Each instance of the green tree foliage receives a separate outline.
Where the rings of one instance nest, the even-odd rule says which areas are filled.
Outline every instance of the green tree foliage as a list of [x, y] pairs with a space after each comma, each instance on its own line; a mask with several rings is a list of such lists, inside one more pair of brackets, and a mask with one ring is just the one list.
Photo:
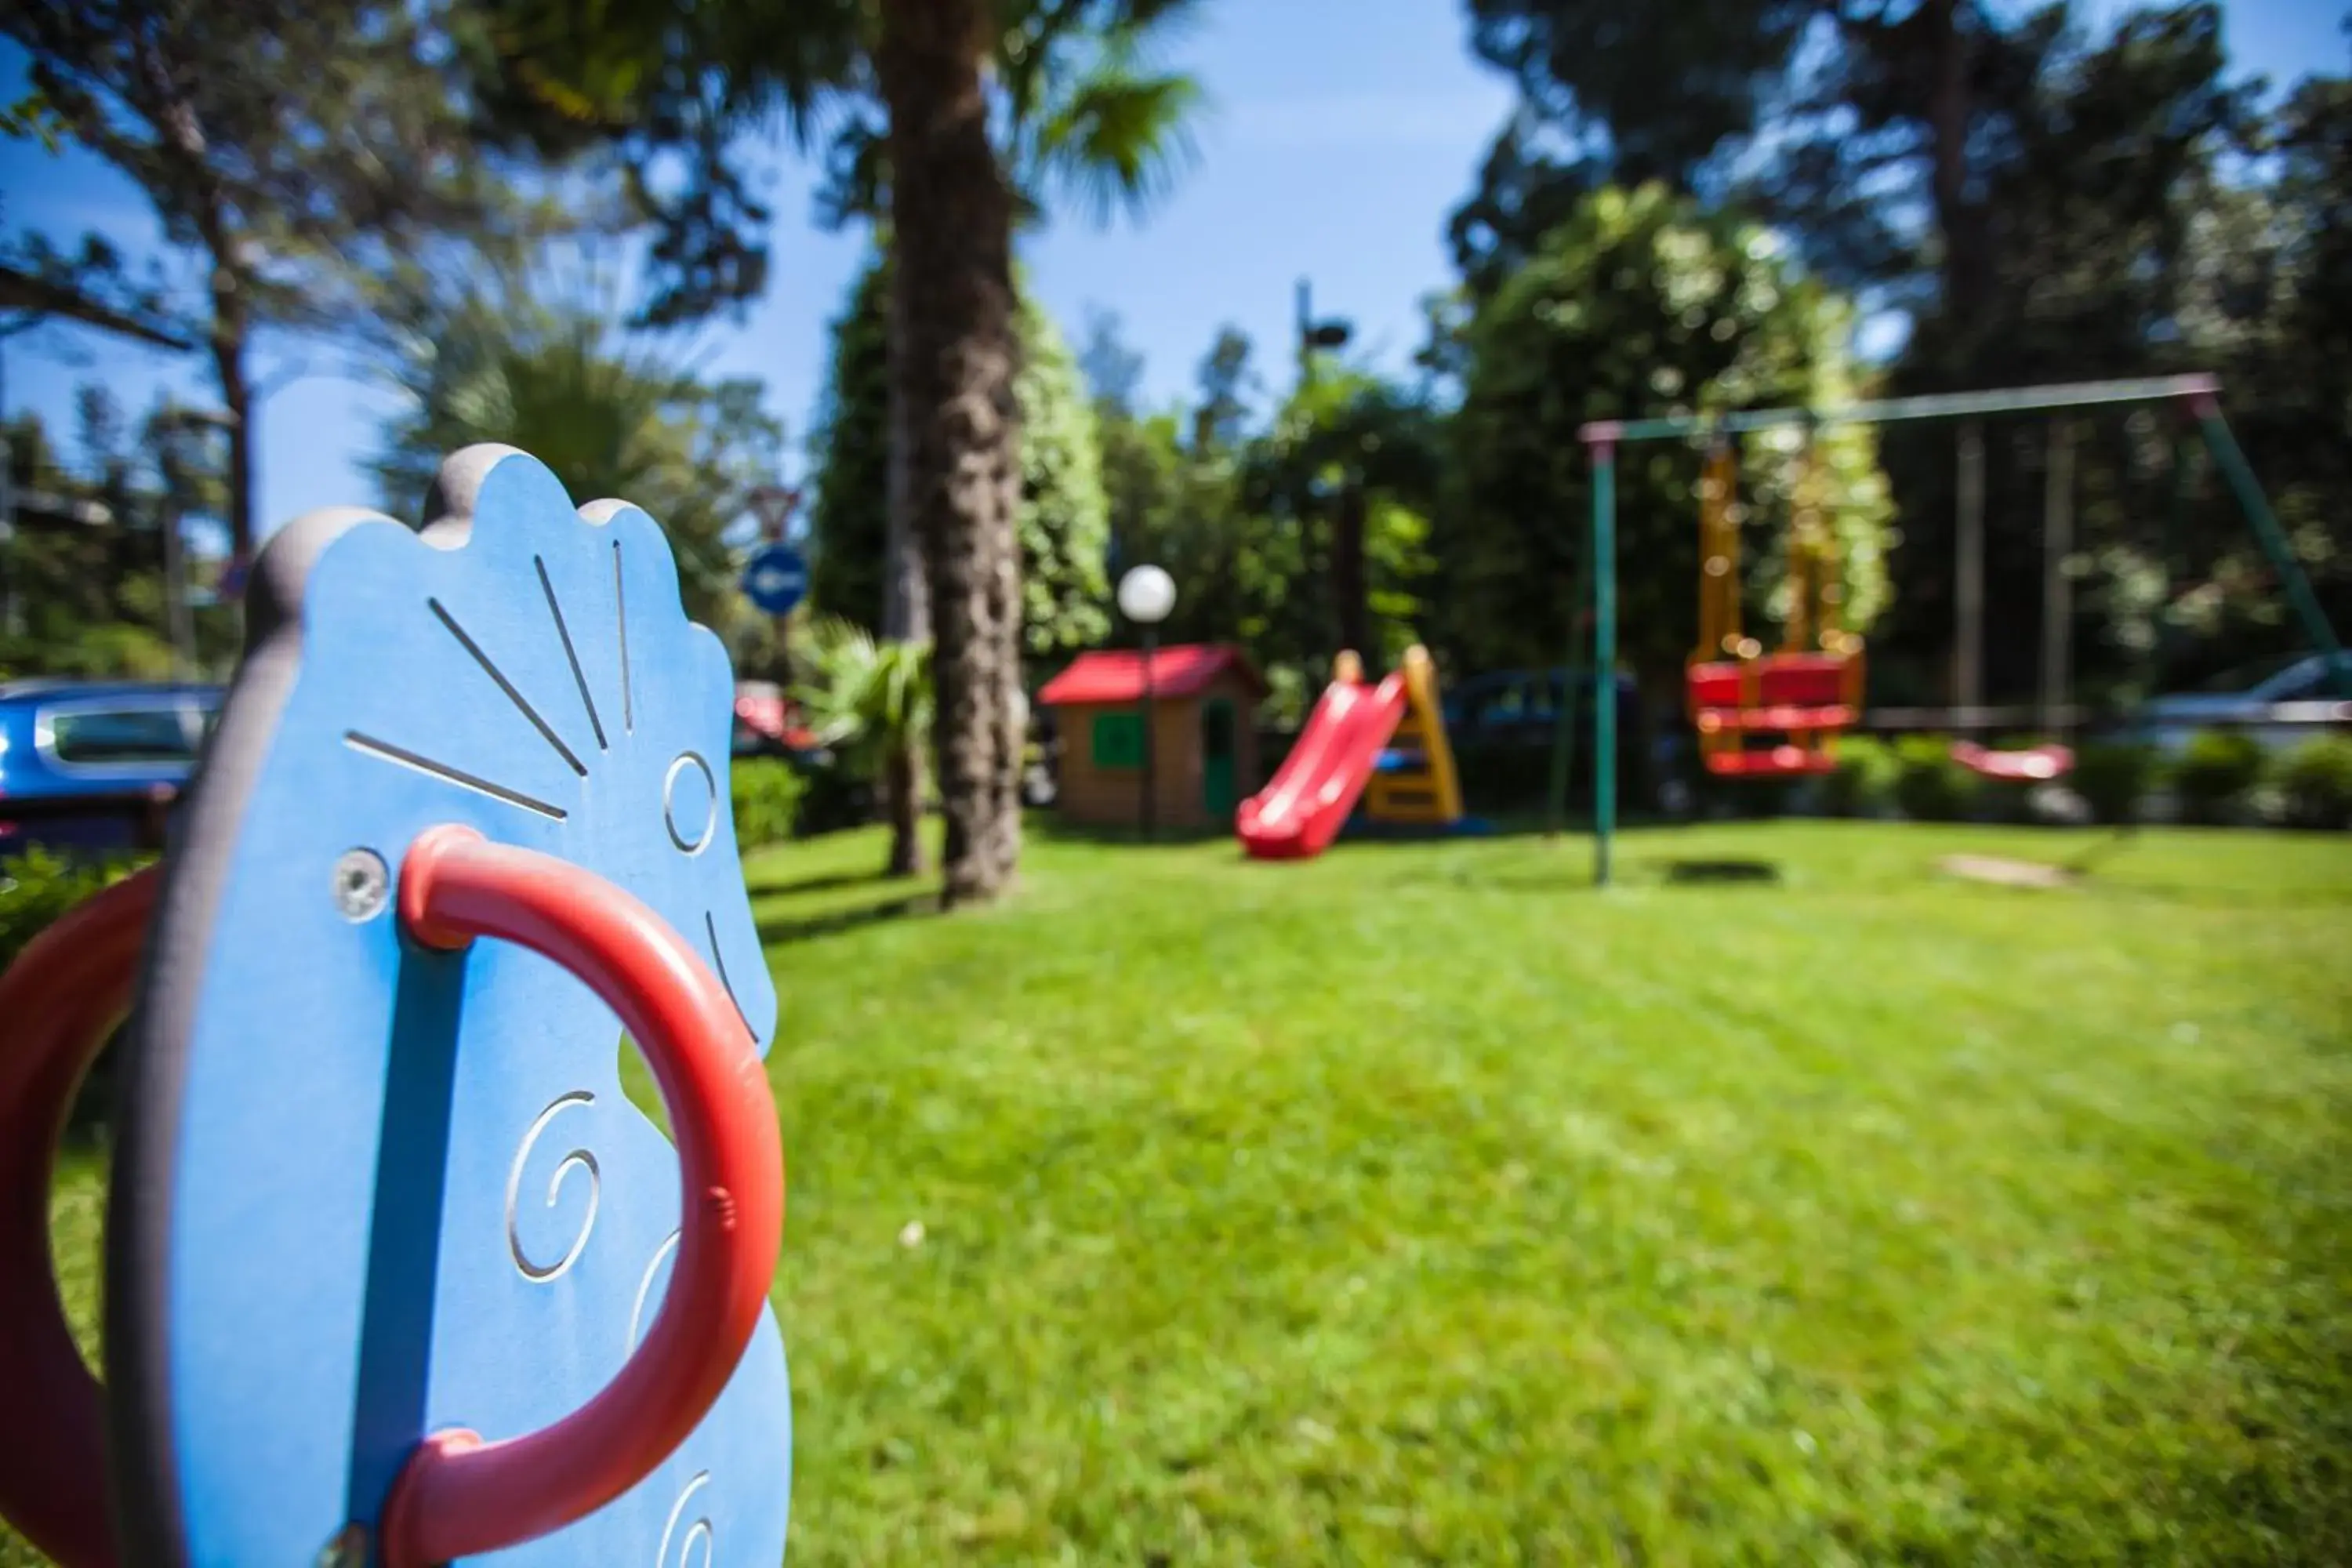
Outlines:
[[1631, 8], [1604, 0], [1469, 0], [1474, 49], [1519, 85], [1522, 110], [1503, 133], [1454, 230], [1457, 250], [1472, 278], [1491, 278], [1532, 247], [1570, 191], [1658, 181], [1712, 196], [1737, 179], [1767, 195], [1803, 234], [1811, 258], [1846, 283], [1931, 277], [1958, 321], [1969, 321], [1987, 298], [1998, 228], [1982, 192], [1986, 174], [2014, 151], [2016, 102], [2063, 32], [2064, 5], [2006, 14], [1973, 0], [1666, 0]]
[[[1250, 348], [1244, 334], [1223, 328], [1202, 363], [1198, 404], [1146, 412], [1134, 403], [1143, 361], [1121, 338], [1116, 318], [1104, 316], [1094, 321], [1082, 360], [1092, 385], [1110, 530], [1109, 555], [1114, 574], [1144, 563], [1163, 566], [1179, 584], [1178, 602], [1160, 635], [1169, 642], [1243, 642], [1261, 661], [1280, 656], [1275, 627], [1301, 574], [1297, 544], [1244, 502], [1243, 478], [1249, 445]], [[1111, 628], [1112, 637], [1131, 644], [1137, 629], [1120, 618]]]
[[1022, 491], [1018, 510], [1024, 651], [1034, 658], [1054, 656], [1097, 643], [1110, 627], [1106, 559], [1109, 540], [1108, 504], [1102, 477], [1097, 418], [1074, 358], [1057, 325], [1032, 301], [1024, 300], [1020, 320], [1024, 363], [1013, 385], [1022, 415]]
[[705, 383], [688, 370], [677, 345], [617, 330], [593, 300], [550, 296], [529, 283], [488, 286], [467, 294], [411, 336], [396, 378], [407, 405], [385, 423], [373, 467], [385, 509], [413, 522], [443, 457], [478, 441], [509, 443], [546, 462], [578, 502], [616, 497], [640, 507], [665, 530], [677, 559], [682, 594], [688, 616], [728, 635], [753, 618], [740, 602], [728, 536], [744, 519], [751, 489], [772, 481], [779, 466], [783, 431], [761, 407], [761, 387], [753, 380]]
[[[1334, 648], [1318, 585], [1308, 574], [1306, 542], [1297, 529], [1282, 525], [1247, 502], [1242, 479], [1246, 449], [1214, 447], [1205, 450], [1185, 439], [1188, 415], [1178, 408], [1140, 416], [1102, 410], [1103, 467], [1121, 567], [1148, 563], [1161, 565], [1180, 585], [1176, 606], [1160, 634], [1166, 642], [1238, 642], [1265, 668], [1327, 664]], [[1131, 645], [1137, 630], [1121, 618], [1113, 635]]]
[[[265, 332], [366, 334], [380, 303], [379, 282], [426, 273], [447, 253], [447, 237], [484, 245], [520, 218], [506, 167], [468, 140], [467, 108], [448, 68], [447, 39], [434, 8], [352, 0], [267, 0], [230, 5], [26, 0], [0, 10], [0, 33], [26, 51], [34, 97], [67, 135], [131, 178], [148, 197], [180, 268], [167, 289], [142, 288], [130, 314], [203, 345], [231, 419], [226, 510], [234, 550], [252, 546], [257, 343]], [[123, 292], [123, 270], [102, 245], [72, 250], [38, 235], [16, 245], [44, 276], [102, 295]]]
[[[1769, 234], [1653, 184], [1631, 192], [1608, 187], [1582, 204], [1478, 311], [1465, 331], [1472, 369], [1454, 426], [1460, 495], [1433, 540], [1445, 620], [1442, 646], [1470, 668], [1551, 664], [1567, 646], [1574, 582], [1589, 540], [1591, 470], [1577, 433], [1585, 422], [1662, 406], [1718, 412], [1792, 402], [1841, 403], [1854, 395], [1850, 308], [1796, 268]], [[1672, 686], [1696, 637], [1698, 451], [1669, 443], [1625, 447], [1619, 458], [1621, 647], [1637, 673], [1654, 690]], [[1822, 431], [1811, 444], [1822, 498], [1841, 554], [1848, 628], [1865, 631], [1886, 602], [1884, 542], [1892, 510], [1870, 429], [1841, 426]], [[1801, 435], [1750, 437], [1742, 457], [1743, 563], [1750, 628], [1769, 645], [1790, 498], [1805, 469]]]
[[[2293, 110], [2264, 133], [2244, 87], [2230, 84], [2218, 13], [2191, 5], [2129, 12], [2101, 37], [2056, 34], [2036, 76], [2012, 89], [2006, 155], [1987, 163], [1982, 199], [2003, 240], [1989, 258], [1987, 296], [1969, 321], [1931, 301], [1889, 384], [1895, 393], [2197, 370], [2220, 372], [2231, 419], [2324, 594], [2343, 612], [2352, 609], [2352, 567], [2331, 543], [2327, 519], [2352, 500], [2341, 460], [2344, 404], [2320, 413], [2328, 370], [2301, 348], [2327, 331], [2303, 313], [2305, 266], [2325, 247], [2328, 220], [2315, 163], [2282, 157], [2277, 180], [2251, 182], [2239, 150], [2267, 136], [2292, 140]], [[2075, 455], [2074, 696], [2094, 705], [2126, 705], [2156, 687], [2178, 687], [2252, 658], [2296, 646], [2278, 583], [2240, 510], [2172, 410], [2114, 408], [2065, 416]], [[1886, 458], [1902, 505], [1905, 542], [1893, 564], [1904, 614], [1880, 646], [1875, 669], [1915, 699], [1938, 700], [1950, 634], [1955, 438], [1948, 426], [1889, 430]], [[1998, 700], [2022, 697], [2038, 679], [2047, 422], [2036, 418], [1988, 425], [1986, 689]], [[2295, 95], [2302, 105], [2325, 101], [2324, 83]]]
[[893, 447], [887, 616], [895, 632], [934, 637], [949, 900], [990, 898], [1012, 878], [1020, 846], [1022, 614], [1016, 486], [1019, 322], [1011, 253], [1013, 229], [1048, 196], [1066, 194], [1099, 210], [1148, 204], [1187, 153], [1181, 128], [1198, 93], [1187, 79], [1150, 68], [1150, 43], [1190, 8], [1189, 0], [827, 0], [782, 13], [748, 1], [681, 9], [667, 0], [502, 0], [488, 8], [480, 53], [498, 121], [541, 142], [577, 144], [583, 132], [622, 149], [662, 223], [651, 257], [656, 313], [698, 314], [758, 292], [765, 279], [767, 216], [735, 163], [742, 133], [782, 121], [805, 143], [831, 126], [825, 216], [888, 213]]
[[[1050, 317], [1025, 298], [1019, 310], [1023, 365], [1013, 383], [1021, 416], [1021, 493], [1016, 513], [1021, 553], [1024, 648], [1032, 658], [1046, 658], [1097, 643], [1109, 628], [1106, 558], [1110, 538], [1097, 419], [1067, 343]], [[886, 576], [889, 439], [887, 324], [887, 262], [877, 260], [861, 272], [834, 328], [832, 359], [817, 426], [810, 445], [814, 476], [812, 600], [822, 611], [873, 631], [882, 629]]]
[[1318, 665], [1341, 647], [1354, 647], [1377, 667], [1387, 668], [1422, 636], [1433, 504], [1440, 488], [1442, 455], [1434, 414], [1419, 398], [1368, 371], [1342, 368], [1323, 371], [1295, 391], [1245, 458], [1244, 498], [1266, 518], [1270, 532], [1296, 546], [1296, 576], [1282, 586], [1283, 603], [1268, 618], [1292, 634], [1276, 662], [1302, 660]]
[[[2284, 101], [2269, 130], [2278, 178], [2267, 187], [2225, 192], [2189, 216], [2200, 307], [2183, 325], [2196, 353], [2222, 374], [2234, 425], [2297, 552], [2339, 632], [2352, 624], [2352, 76], [2307, 79]], [[2265, 563], [2254, 551], [2225, 493], [2215, 485], [2197, 498], [2179, 593], [2198, 595], [2191, 616], [2221, 606], [2221, 623], [2231, 635], [2209, 640], [2190, 675], [2304, 645]]]
[[[1083, 358], [1095, 386], [1116, 570], [1148, 562], [1167, 568], [1179, 584], [1177, 605], [1160, 635], [1168, 641], [1239, 643], [1269, 676], [1277, 719], [1297, 719], [1307, 689], [1326, 672], [1344, 637], [1333, 572], [1334, 545], [1350, 501], [1359, 506], [1369, 627], [1360, 650], [1376, 665], [1391, 660], [1418, 636], [1425, 617], [1431, 510], [1443, 462], [1435, 414], [1415, 395], [1367, 372], [1331, 366], [1264, 414], [1249, 341], [1234, 328], [1221, 329], [1201, 363], [1191, 404], [1147, 412], [1133, 405], [1141, 359], [1121, 341], [1115, 318], [1097, 318]], [[1121, 621], [1113, 635], [1130, 641], [1136, 631]]]
[[[1781, 226], [1816, 275], [1871, 304], [1908, 313], [1914, 329], [1882, 385], [1888, 394], [2217, 370], [2240, 437], [2338, 625], [2352, 617], [2352, 560], [2340, 521], [2352, 507], [2351, 289], [2343, 234], [2352, 231], [2352, 97], [2341, 75], [2306, 79], [2265, 111], [2258, 87], [2230, 73], [2218, 4], [1993, 7], [1970, 0], [1667, 0], [1633, 11], [1591, 0], [1468, 0], [1475, 48], [1520, 86], [1520, 101], [1454, 224], [1466, 293], [1490, 297], [1600, 181], [1651, 174], [1713, 204], [1736, 204]], [[2176, 464], [2177, 421], [2165, 411], [2115, 409], [2068, 416], [2077, 472], [2073, 640], [2078, 700], [2119, 704], [2296, 644], [2279, 585], [2231, 499], [2202, 460]], [[1884, 453], [1903, 529], [1889, 568], [1899, 609], [1873, 644], [1873, 689], [1901, 701], [1949, 697], [1956, 432], [1932, 425], [1889, 428]], [[2037, 679], [2045, 421], [1988, 424], [1986, 694], [2002, 701], [2030, 693]], [[1460, 348], [1441, 331], [1432, 359]]]
[[188, 617], [186, 658], [174, 653], [166, 588], [163, 531], [216, 518], [224, 487], [222, 442], [192, 432], [171, 404], [160, 403], [133, 425], [102, 385], [81, 388], [72, 454], [58, 450], [37, 417], [20, 416], [5, 432], [15, 500], [14, 533], [0, 542], [0, 678], [37, 675], [93, 679], [158, 679], [220, 670], [233, 656], [237, 635], [232, 618], [219, 614], [209, 588], [221, 563], [188, 551], [185, 570], [191, 601], [204, 606]]
[[889, 410], [887, 263], [876, 261], [860, 271], [838, 316], [832, 322], [829, 368], [807, 448], [812, 478], [810, 599], [813, 609], [877, 633], [884, 629], [891, 427]]

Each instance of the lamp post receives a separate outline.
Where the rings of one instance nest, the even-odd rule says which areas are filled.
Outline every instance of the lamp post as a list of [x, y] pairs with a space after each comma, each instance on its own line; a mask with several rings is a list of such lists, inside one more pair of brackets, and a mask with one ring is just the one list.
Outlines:
[[[1360, 648], [1369, 637], [1364, 567], [1365, 482], [1362, 463], [1352, 457], [1342, 461], [1340, 484], [1334, 499], [1330, 570], [1328, 574], [1334, 603], [1335, 621], [1341, 646]], [[1339, 352], [1352, 340], [1352, 323], [1342, 318], [1316, 319], [1309, 281], [1302, 277], [1296, 286], [1296, 330], [1300, 392], [1312, 388], [1317, 380], [1318, 353]]]
[[1142, 772], [1139, 801], [1141, 835], [1147, 841], [1152, 837], [1156, 825], [1156, 696], [1154, 666], [1159, 626], [1173, 609], [1177, 593], [1171, 576], [1157, 565], [1145, 564], [1131, 569], [1121, 577], [1116, 596], [1121, 612], [1140, 628], [1142, 644]]
[[1296, 325], [1300, 385], [1311, 384], [1315, 378], [1315, 353], [1318, 351], [1336, 351], [1347, 345], [1352, 335], [1351, 322], [1337, 318], [1318, 321], [1313, 314], [1311, 289], [1308, 280], [1302, 277], [1296, 286]]

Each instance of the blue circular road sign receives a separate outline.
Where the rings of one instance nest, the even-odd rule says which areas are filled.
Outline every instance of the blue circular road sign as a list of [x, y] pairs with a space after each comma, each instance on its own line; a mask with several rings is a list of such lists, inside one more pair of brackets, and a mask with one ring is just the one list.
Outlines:
[[741, 581], [742, 592], [758, 609], [779, 617], [791, 612], [807, 594], [807, 565], [799, 551], [787, 543], [773, 542], [761, 545], [749, 559]]

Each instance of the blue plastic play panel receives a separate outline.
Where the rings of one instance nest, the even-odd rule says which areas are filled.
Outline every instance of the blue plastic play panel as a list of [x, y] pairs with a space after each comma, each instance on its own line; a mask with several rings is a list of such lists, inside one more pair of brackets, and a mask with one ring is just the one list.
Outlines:
[[[557, 1421], [610, 1381], [661, 1304], [681, 1210], [674, 1149], [623, 1091], [618, 1022], [582, 984], [537, 955], [492, 941], [445, 954], [405, 942], [386, 897], [417, 834], [446, 822], [574, 861], [648, 902], [721, 976], [765, 1053], [777, 1009], [740, 877], [728, 800], [732, 672], [718, 638], [685, 618], [670, 550], [652, 519], [612, 501], [578, 510], [545, 467], [508, 448], [474, 448], [449, 460], [425, 534], [366, 512], [316, 513], [281, 532], [254, 568], [255, 646], [230, 697], [171, 867], [140, 1026], [109, 1284], [116, 1485], [152, 1536], [124, 1554], [209, 1565], [309, 1564], [347, 1524], [372, 1525], [394, 1473], [422, 1436], [459, 1426], [497, 1440]], [[785, 1546], [792, 1435], [783, 1344], [770, 1315], [704, 1424], [666, 1464], [621, 1500], [562, 1531], [485, 1560], [518, 1565], [775, 1563]]]
[[751, 555], [741, 579], [742, 591], [754, 606], [770, 616], [780, 616], [789, 614], [806, 595], [809, 576], [804, 558], [795, 547], [780, 542], [764, 544]]

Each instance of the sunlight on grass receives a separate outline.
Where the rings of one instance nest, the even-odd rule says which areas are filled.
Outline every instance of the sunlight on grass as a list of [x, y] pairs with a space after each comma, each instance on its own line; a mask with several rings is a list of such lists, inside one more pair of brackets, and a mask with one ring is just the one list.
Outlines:
[[[2057, 859], [2090, 840], [2029, 831], [1789, 823], [1627, 835], [1621, 889], [1591, 892], [1583, 842], [1349, 846], [1304, 867], [1245, 864], [1223, 842], [1153, 849], [1034, 841], [1018, 896], [999, 910], [935, 919], [922, 889], [871, 879], [880, 841], [856, 834], [756, 857], [746, 868], [782, 1002], [772, 1072], [783, 1118], [791, 1202], [778, 1289], [796, 1391], [792, 1563], [2341, 1562], [2352, 1554], [2351, 1170], [2342, 1132], [2352, 1100], [2352, 840], [2245, 834], [2150, 833], [2080, 889], [2032, 892], [1942, 879], [1935, 862], [1956, 852]], [[95, 1174], [77, 1166], [58, 1195], [77, 1309], [94, 1302]], [[1677, 884], [1677, 863], [1769, 862], [1777, 883]]]
[[[1043, 843], [1011, 908], [953, 921], [873, 921], [773, 950], [785, 1021], [774, 1068], [793, 1178], [782, 1301], [799, 1401], [793, 1561], [1507, 1562], [2339, 1558], [2347, 1546], [2345, 1152], [2352, 847], [2340, 840], [2155, 834], [2084, 890], [2042, 895], [1948, 883], [1932, 867], [1954, 849], [2051, 858], [2082, 847], [2061, 835], [1795, 824], [1628, 836], [1623, 889], [1590, 893], [1581, 842], [1343, 847], [1307, 867], [1243, 865], [1224, 843], [1157, 851]], [[756, 862], [755, 888], [869, 863], [879, 850], [855, 839]], [[1780, 886], [1669, 887], [1675, 863], [1769, 860]], [[763, 923], [884, 893], [762, 895]]]

